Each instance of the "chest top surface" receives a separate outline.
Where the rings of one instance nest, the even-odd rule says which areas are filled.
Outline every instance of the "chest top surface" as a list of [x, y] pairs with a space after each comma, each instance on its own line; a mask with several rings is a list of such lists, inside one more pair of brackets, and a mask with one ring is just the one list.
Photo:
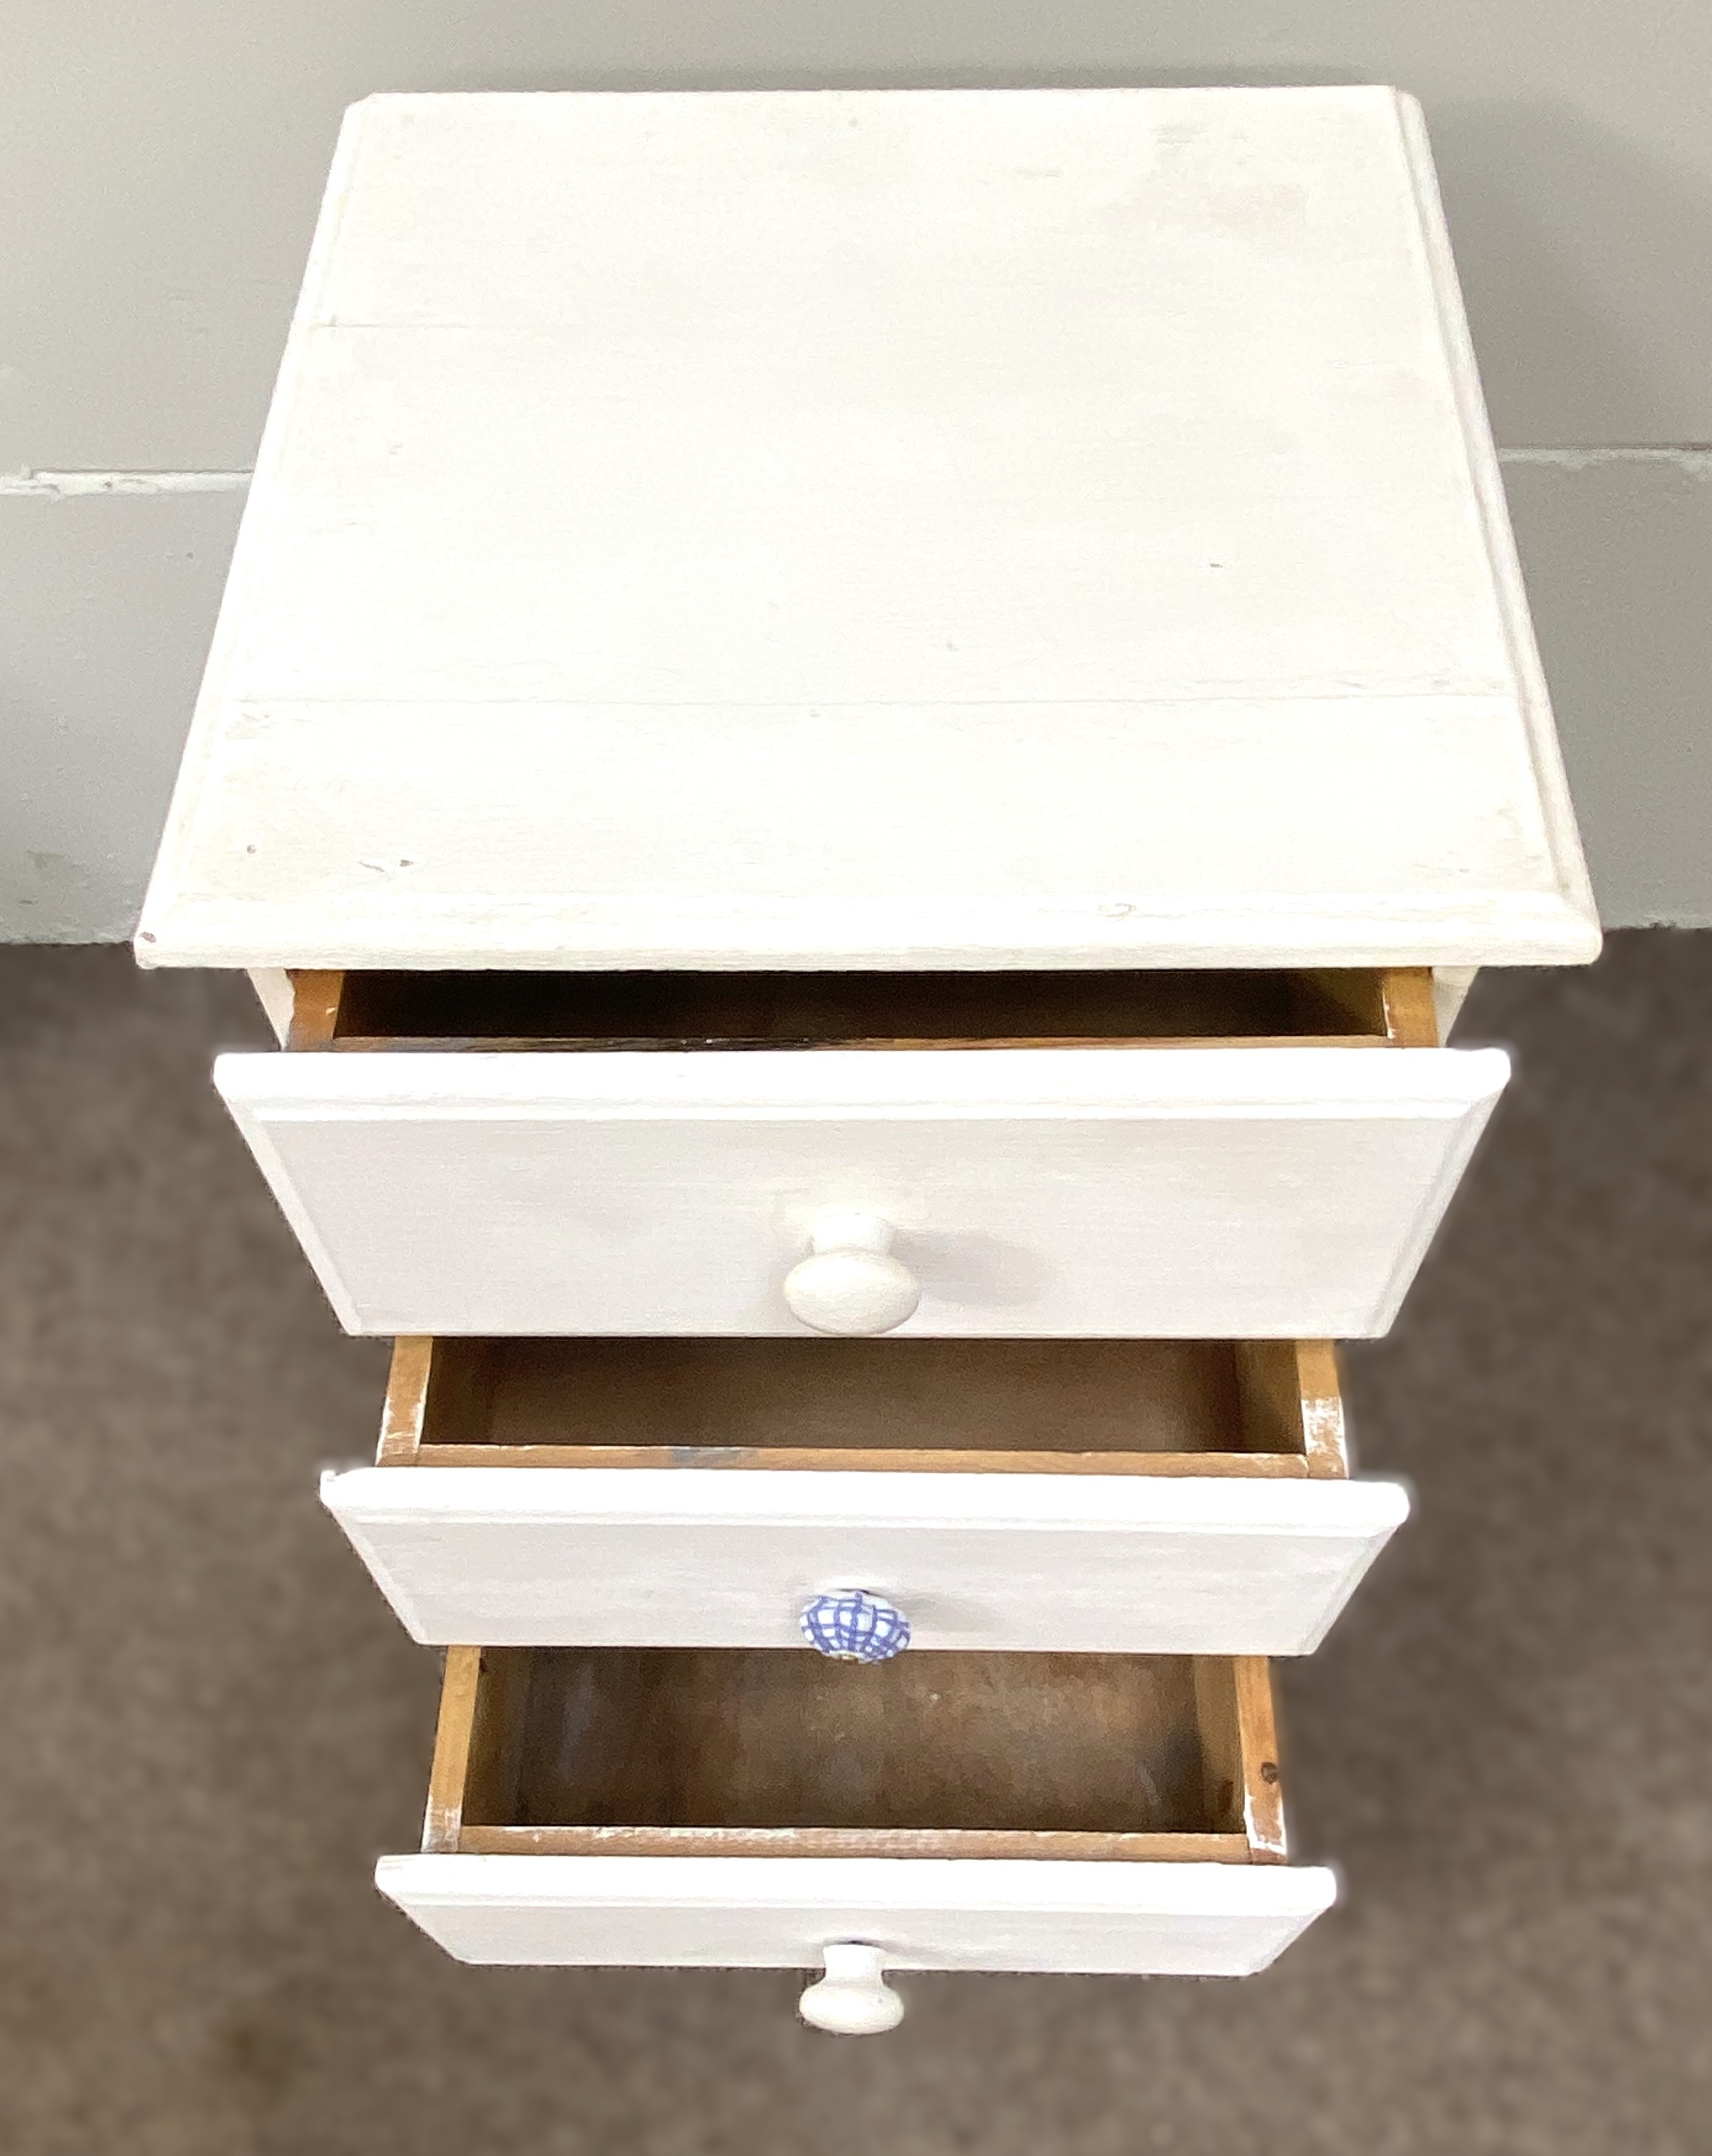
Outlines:
[[1418, 115], [1389, 90], [388, 95], [346, 116], [137, 947], [146, 963], [393, 967], [1208, 965], [1571, 961], [1598, 939]]

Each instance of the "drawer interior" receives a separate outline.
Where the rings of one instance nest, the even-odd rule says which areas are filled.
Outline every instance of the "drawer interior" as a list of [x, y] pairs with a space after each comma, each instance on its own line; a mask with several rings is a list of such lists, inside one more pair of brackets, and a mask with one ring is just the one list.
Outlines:
[[442, 1337], [397, 1342], [378, 1458], [381, 1465], [618, 1466], [1331, 1476], [1347, 1473], [1337, 1370], [1326, 1342], [1136, 1339], [488, 1338]]
[[838, 1665], [806, 1650], [559, 1647], [449, 1650], [424, 1845], [465, 1852], [1060, 1856], [1243, 1862], [1285, 1856], [1269, 1664], [1260, 1658], [908, 1651], [881, 1666]]
[[1144, 1045], [1233, 1041], [1420, 1045], [1433, 1040], [1430, 970], [1401, 969], [989, 972], [714, 972], [367, 971], [295, 973], [292, 1048], [586, 1050]]

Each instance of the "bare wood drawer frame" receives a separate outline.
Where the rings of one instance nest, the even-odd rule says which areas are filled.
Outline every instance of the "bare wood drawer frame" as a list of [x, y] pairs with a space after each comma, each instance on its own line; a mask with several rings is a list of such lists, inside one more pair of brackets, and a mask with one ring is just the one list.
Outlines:
[[[1344, 1480], [1350, 1473], [1344, 1412], [1333, 1344], [1320, 1341], [853, 1342], [633, 1339], [531, 1341], [407, 1337], [396, 1340], [376, 1465], [401, 1467], [639, 1469], [1272, 1477]], [[594, 1419], [615, 1409], [621, 1420], [659, 1424], [669, 1418], [642, 1383], [639, 1399], [625, 1399], [622, 1383], [650, 1371], [685, 1381], [718, 1398], [729, 1394], [735, 1377], [746, 1382], [748, 1400], [730, 1409], [732, 1443], [605, 1443], [574, 1440], [515, 1443], [457, 1440], [490, 1424], [500, 1372], [525, 1359], [561, 1371], [557, 1395], [574, 1404], [578, 1368], [606, 1383]], [[890, 1442], [885, 1383], [915, 1365], [946, 1372], [930, 1419], [935, 1427], [1017, 1419], [1002, 1404], [1072, 1361], [1109, 1363], [1132, 1404], [1139, 1442], [1124, 1449], [1086, 1449], [1067, 1414], [1061, 1446]], [[1150, 1420], [1173, 1418], [1184, 1430], [1207, 1419], [1182, 1407], [1181, 1393], [1210, 1358], [1234, 1363], [1234, 1425], [1202, 1450], [1151, 1449], [1140, 1440]], [[859, 1445], [780, 1444], [775, 1430], [795, 1412], [812, 1421], [817, 1400], [843, 1394], [851, 1401], [844, 1419], [879, 1440]], [[795, 1381], [777, 1409], [766, 1399], [777, 1379]], [[531, 1425], [551, 1423], [551, 1406], [535, 1409]]]
[[1195, 973], [623, 973], [291, 972], [292, 1014], [284, 1045], [291, 1050], [544, 1051], [982, 1049], [1224, 1045], [1430, 1047], [1439, 1045], [1432, 970], [1411, 968]]
[[[449, 1649], [423, 1844], [425, 1853], [490, 1856], [1027, 1859], [1240, 1865], [1284, 1863], [1288, 1856], [1269, 1664], [1262, 1657], [908, 1654], [879, 1667], [849, 1668], [793, 1650], [505, 1649]], [[529, 1813], [581, 1810], [619, 1817], [543, 1822]], [[929, 1824], [937, 1811], [994, 1818], [992, 1825]], [[817, 1811], [861, 1813], [854, 1823], [818, 1824]]]

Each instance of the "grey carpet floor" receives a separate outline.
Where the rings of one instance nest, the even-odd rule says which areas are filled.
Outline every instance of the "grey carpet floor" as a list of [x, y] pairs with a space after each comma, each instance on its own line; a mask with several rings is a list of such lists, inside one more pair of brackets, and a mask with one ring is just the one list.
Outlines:
[[342, 1338], [205, 1079], [210, 1050], [264, 1037], [241, 982], [136, 974], [120, 951], [0, 952], [0, 2146], [12, 2156], [458, 2156], [627, 2149], [771, 2156], [1135, 2156], [1151, 2151], [1281, 2156], [1634, 2156], [1712, 2150], [1712, 935], [1617, 937], [1597, 969], [1483, 981], [1463, 1037], [1513, 1043], [1520, 1075], [1394, 1334], [1346, 1358], [1363, 1464], [1411, 1479], [1418, 1509], [1321, 1654], [1284, 1673], [1287, 1755], [1299, 1850], [1342, 1867], [1344, 1903], [1266, 1975], [1244, 1984], [989, 1977], [915, 1979], [904, 2029], [870, 2045], [819, 2038], [796, 2024], [790, 1974], [480, 1972], [448, 1962], [370, 1887], [372, 1856], [415, 1841], [437, 1696], [434, 1658], [405, 1640], [315, 1498], [316, 1466], [371, 1448], [386, 1350]]

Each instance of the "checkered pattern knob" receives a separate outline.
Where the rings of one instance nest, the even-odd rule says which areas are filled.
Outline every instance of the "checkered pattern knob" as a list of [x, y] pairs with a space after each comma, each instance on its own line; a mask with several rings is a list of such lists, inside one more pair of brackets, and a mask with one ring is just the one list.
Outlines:
[[902, 1612], [887, 1600], [859, 1589], [849, 1589], [818, 1595], [805, 1607], [799, 1621], [807, 1642], [829, 1658], [852, 1662], [877, 1662], [892, 1658], [910, 1645], [910, 1626]]

